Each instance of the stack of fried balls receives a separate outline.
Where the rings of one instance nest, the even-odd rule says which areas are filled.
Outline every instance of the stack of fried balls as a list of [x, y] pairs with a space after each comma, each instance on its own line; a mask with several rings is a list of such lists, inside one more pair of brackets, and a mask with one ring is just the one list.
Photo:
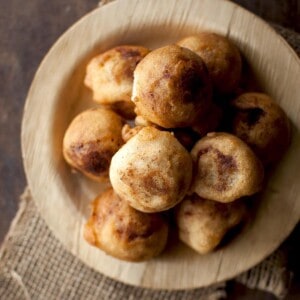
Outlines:
[[100, 105], [81, 113], [70, 123], [63, 140], [63, 154], [66, 162], [74, 169], [95, 181], [110, 181], [110, 187], [92, 202], [92, 211], [84, 229], [84, 237], [86, 241], [110, 255], [126, 261], [143, 261], [159, 255], [165, 248], [171, 232], [176, 232], [180, 240], [200, 254], [205, 254], [216, 249], [229, 231], [247, 218], [249, 208], [246, 204], [250, 196], [260, 192], [265, 182], [264, 169], [280, 160], [290, 144], [290, 125], [286, 114], [270, 96], [242, 85], [244, 61], [237, 47], [225, 37], [212, 32], [201, 32], [197, 35], [187, 37], [175, 43], [151, 51], [143, 46], [127, 45], [118, 46], [94, 57], [87, 65], [84, 85], [92, 91], [94, 101]]

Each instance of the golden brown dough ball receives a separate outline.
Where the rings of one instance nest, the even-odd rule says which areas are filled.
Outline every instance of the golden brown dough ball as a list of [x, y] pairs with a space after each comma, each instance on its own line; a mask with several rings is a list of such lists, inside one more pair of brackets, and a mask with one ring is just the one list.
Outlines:
[[168, 235], [168, 224], [161, 214], [146, 214], [138, 211], [129, 206], [127, 202], [118, 197], [111, 188], [110, 188], [92, 202], [92, 213], [84, 228], [84, 238], [92, 245], [101, 249], [110, 255], [123, 260], [132, 261], [141, 261], [150, 259], [160, 254], [165, 247]]
[[136, 106], [138, 114], [147, 120], [160, 126], [165, 128], [184, 127], [191, 125], [195, 120], [202, 115], [209, 109], [211, 102], [211, 81], [206, 67], [201, 58], [190, 50], [174, 45], [170, 45], [165, 47], [154, 50], [141, 61], [134, 72], [134, 78], [132, 99]]
[[171, 133], [160, 131], [153, 127], [146, 127], [142, 129], [133, 137], [113, 156], [109, 172], [111, 183], [116, 193], [133, 207], [138, 210], [146, 212], [156, 212], [166, 210], [174, 206], [183, 199], [190, 186], [192, 175], [192, 160], [190, 155]]
[[219, 202], [204, 199], [195, 194], [185, 197], [185, 198], [176, 209], [176, 219], [179, 232], [179, 237], [181, 241], [202, 255], [210, 252], [216, 248], [222, 240], [225, 235], [229, 230], [237, 225], [242, 221], [246, 214], [246, 206], [240, 201], [236, 201], [232, 203], [217, 203]]
[[177, 43], [182, 47], [188, 48], [198, 54], [204, 61], [208, 69], [212, 79], [214, 89], [219, 93], [230, 93], [236, 88], [240, 79], [242, 66], [242, 62], [240, 53], [236, 46], [226, 38], [218, 34], [209, 32], [202, 32], [197, 35], [184, 38]]
[[84, 81], [85, 85], [93, 91], [93, 99], [98, 103], [106, 105], [126, 118], [132, 119], [135, 116], [134, 111], [134, 105], [131, 100], [133, 77], [133, 73], [137, 65], [143, 57], [150, 52], [147, 48], [140, 46], [123, 45], [111, 49], [93, 58], [89, 63], [87, 67], [85, 80]]
[[278, 104], [273, 101], [268, 95], [260, 93], [246, 93], [233, 100], [231, 104], [233, 109], [232, 132], [248, 144], [263, 162], [263, 163], [268, 164], [279, 160], [287, 149], [290, 143], [290, 123], [285, 113]]
[[191, 152], [195, 165], [195, 170], [196, 174], [194, 180], [192, 191], [196, 192], [200, 197], [225, 203], [233, 201], [243, 196], [251, 195], [259, 191], [262, 187], [262, 183], [264, 174], [264, 170], [261, 163], [250, 148], [241, 140], [235, 136], [227, 133], [209, 133], [207, 136], [199, 140], [194, 147]]
[[108, 171], [111, 159], [115, 152], [120, 148], [123, 143], [121, 132], [123, 124], [122, 120], [117, 114], [110, 110], [102, 108], [95, 108], [84, 111], [80, 114], [72, 121], [64, 135], [63, 144], [63, 154], [66, 161], [74, 168], [80, 171], [87, 176], [95, 180], [100, 180], [108, 176]]

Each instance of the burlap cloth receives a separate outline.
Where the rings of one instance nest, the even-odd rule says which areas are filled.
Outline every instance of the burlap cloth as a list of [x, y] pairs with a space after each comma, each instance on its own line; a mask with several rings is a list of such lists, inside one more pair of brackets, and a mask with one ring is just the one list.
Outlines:
[[[179, 291], [153, 290], [134, 287], [112, 280], [86, 266], [79, 260], [63, 248], [59, 241], [54, 237], [39, 214], [27, 188], [21, 198], [19, 210], [3, 243], [0, 250], [0, 300], [14, 300], [45, 299], [49, 300], [80, 299], [122, 300], [147, 299], [155, 300], [200, 299], [210, 300], [226, 298], [227, 282], [214, 285], [207, 288]], [[291, 237], [287, 244], [292, 242], [296, 244], [289, 247], [282, 247], [254, 268], [238, 276], [233, 280], [243, 284], [250, 288], [255, 288], [273, 293], [278, 298], [285, 298], [292, 278], [292, 273], [287, 266], [288, 248], [292, 249], [299, 241], [299, 237]], [[300, 35], [281, 27], [275, 26], [278, 31], [283, 35], [300, 55]]]

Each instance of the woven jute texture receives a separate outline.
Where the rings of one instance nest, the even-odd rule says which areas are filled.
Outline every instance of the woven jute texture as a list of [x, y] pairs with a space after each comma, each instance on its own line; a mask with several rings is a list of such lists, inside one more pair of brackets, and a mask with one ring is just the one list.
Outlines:
[[[82, 299], [121, 300], [125, 299], [134, 300], [182, 300], [195, 300], [209, 300], [222, 299], [226, 297], [226, 282], [221, 283], [207, 288], [179, 291], [152, 290], [134, 287], [112, 280], [86, 266], [82, 262], [65, 250], [58, 240], [52, 234], [38, 212], [27, 188], [21, 199], [19, 211], [11, 226], [10, 230], [0, 250], [0, 300], [33, 300], [38, 299], [57, 300]], [[234, 280], [242, 283], [251, 288], [255, 288], [270, 292], [279, 298], [284, 298], [287, 293], [292, 274], [286, 267], [286, 252], [281, 248], [254, 268], [238, 276]], [[280, 27], [274, 26], [282, 34], [300, 55], [300, 36], [293, 32]]]

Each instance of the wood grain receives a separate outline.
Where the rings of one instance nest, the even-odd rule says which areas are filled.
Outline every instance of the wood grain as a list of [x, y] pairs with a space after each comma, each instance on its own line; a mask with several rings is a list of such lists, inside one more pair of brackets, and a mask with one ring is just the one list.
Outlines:
[[300, 0], [275, 0], [277, 1], [271, 0], [236, 0], [234, 1], [249, 10], [255, 13], [264, 19], [270, 22], [281, 24], [283, 26], [288, 27], [298, 32], [300, 31]]

